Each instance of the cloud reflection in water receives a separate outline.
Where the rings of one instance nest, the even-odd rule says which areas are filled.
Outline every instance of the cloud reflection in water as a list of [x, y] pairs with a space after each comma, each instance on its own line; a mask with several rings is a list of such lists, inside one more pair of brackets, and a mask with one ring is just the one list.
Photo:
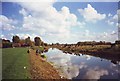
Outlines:
[[48, 57], [48, 61], [54, 62], [56, 68], [60, 70], [61, 77], [62, 76], [63, 76], [69, 79], [73, 79], [71, 78], [76, 77], [79, 75], [80, 69], [87, 68], [87, 64], [86, 66], [85, 62], [80, 62], [80, 64], [79, 65], [75, 64], [72, 63], [71, 58], [73, 57], [77, 57], [74, 55], [68, 55], [63, 53], [60, 53], [53, 55], [49, 58]]
[[[112, 61], [102, 60], [101, 62], [101, 58], [91, 56], [87, 55], [80, 54], [80, 56], [76, 56], [72, 54], [66, 54], [61, 51], [57, 49], [51, 50], [53, 49], [49, 49], [49, 50], [46, 54], [48, 58], [47, 59], [49, 62], [53, 62], [54, 63], [54, 67], [59, 70], [61, 76], [64, 77], [68, 78], [69, 79], [78, 79], [76, 78], [83, 79], [81, 78], [86, 79], [96, 79], [94, 80], [102, 79], [103, 77], [101, 77], [106, 75], [108, 77], [109, 75], [109, 78], [117, 78], [117, 75], [115, 74], [119, 73], [117, 66], [114, 64], [110, 62]], [[105, 78], [107, 77], [104, 77], [104, 79]]]
[[101, 76], [108, 75], [108, 71], [104, 69], [100, 69], [99, 67], [94, 67], [96, 68], [92, 68], [88, 69], [88, 70], [83, 78], [86, 79], [97, 79], [95, 80], [100, 79]]

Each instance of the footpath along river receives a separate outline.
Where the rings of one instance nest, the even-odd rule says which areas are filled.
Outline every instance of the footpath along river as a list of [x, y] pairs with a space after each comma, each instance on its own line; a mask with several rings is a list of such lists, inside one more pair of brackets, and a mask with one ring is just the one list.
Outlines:
[[47, 53], [46, 51], [45, 53], [47, 57], [47, 61], [50, 62], [52, 62], [55, 68], [59, 70], [61, 76], [63, 76], [69, 79], [94, 79], [96, 80], [107, 79], [111, 80], [114, 79], [114, 81], [118, 81], [116, 80], [120, 79], [120, 62], [118, 61], [116, 62], [109, 60], [98, 57], [96, 57], [88, 55], [80, 54], [80, 56], [77, 56], [73, 54], [64, 53], [60, 50], [55, 48], [54, 49], [50, 48]]

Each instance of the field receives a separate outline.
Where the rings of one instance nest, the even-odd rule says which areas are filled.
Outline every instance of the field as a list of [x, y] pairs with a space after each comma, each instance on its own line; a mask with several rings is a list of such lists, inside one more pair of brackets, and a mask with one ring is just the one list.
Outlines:
[[28, 48], [5, 48], [7, 49], [2, 49], [2, 78], [5, 79], [26, 79], [30, 78], [30, 71], [28, 70], [30, 70], [29, 55], [27, 53]]

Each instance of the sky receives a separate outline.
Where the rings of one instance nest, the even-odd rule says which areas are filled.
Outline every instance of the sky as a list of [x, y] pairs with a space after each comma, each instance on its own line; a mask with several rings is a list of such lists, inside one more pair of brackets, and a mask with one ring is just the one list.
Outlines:
[[2, 13], [0, 13], [0, 28], [2, 31], [2, 33], [0, 37], [1, 38], [12, 40], [12, 36], [17, 35], [22, 39], [24, 39], [30, 36], [31, 40], [34, 40], [34, 37], [39, 36], [44, 42], [49, 43], [76, 43], [80, 41], [102, 41], [115, 42], [115, 40], [118, 40], [118, 26], [120, 29], [120, 26], [118, 22], [120, 18], [118, 18], [120, 14], [120, 10], [118, 7], [118, 2], [56, 2], [53, 0], [52, 0], [48, 2], [2, 2]]

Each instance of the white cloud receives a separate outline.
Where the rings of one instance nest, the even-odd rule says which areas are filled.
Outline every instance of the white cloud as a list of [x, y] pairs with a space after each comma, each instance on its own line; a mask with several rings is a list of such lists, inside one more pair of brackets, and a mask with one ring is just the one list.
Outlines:
[[114, 15], [108, 14], [108, 17], [111, 17], [107, 19], [109, 20], [106, 21], [109, 25], [113, 25], [117, 27], [118, 27], [118, 23], [120, 20], [120, 10], [117, 10], [117, 14]]
[[[19, 9], [19, 13], [24, 16], [23, 17], [22, 28], [21, 26], [20, 30], [18, 26], [18, 32], [17, 32], [21, 38], [25, 38], [23, 33], [22, 36], [19, 32], [25, 33], [25, 34], [29, 32], [29, 36], [31, 37], [32, 36], [32, 39], [37, 35], [44, 39], [45, 42], [50, 43], [57, 43], [55, 42], [64, 43], [75, 43], [79, 41], [94, 40], [98, 41], [101, 40], [112, 41], [112, 42], [117, 38], [116, 34], [112, 35], [112, 34], [107, 32], [107, 34], [103, 33], [105, 34], [92, 33], [90, 30], [86, 29], [82, 31], [81, 29], [80, 32], [74, 32], [72, 29], [72, 27], [76, 27], [75, 29], [85, 28], [86, 24], [84, 21], [78, 21], [78, 19], [76, 15], [72, 13], [71, 12], [68, 7], [64, 6], [58, 11], [53, 6], [54, 1], [50, 1], [51, 2], [27, 2], [17, 3], [22, 7], [20, 11]], [[85, 21], [90, 20], [93, 22], [96, 22], [98, 20], [104, 19], [105, 15], [106, 14], [101, 14], [96, 11], [89, 3], [88, 6], [88, 7], [84, 9], [81, 9], [82, 11], [83, 12], [87, 14], [88, 16], [92, 14], [96, 16], [88, 17], [89, 18]], [[14, 20], [10, 19], [9, 20], [6, 16], [5, 22], [8, 22], [10, 26], [6, 26], [7, 28], [5, 29], [4, 27], [5, 31], [6, 29], [11, 30], [15, 28], [12, 21]], [[90, 9], [90, 13], [86, 13], [87, 12], [89, 11]], [[116, 19], [116, 16], [114, 16], [114, 19]], [[34, 33], [35, 35], [33, 35], [31, 34]], [[111, 17], [113, 17], [112, 15]], [[0, 24], [2, 24], [1, 22]], [[5, 25], [7, 25], [6, 23]]]
[[115, 42], [115, 40], [118, 40], [118, 36], [116, 31], [110, 31], [112, 32], [107, 32], [101, 33], [98, 37], [98, 39], [111, 42]]
[[[94, 0], [55, 0], [53, 1], [62, 2], [119, 2], [119, 0], [96, 0], [98, 1]], [[2, 0], [2, 2], [49, 2], [53, 0], [51, 0]]]
[[117, 27], [118, 19], [118, 15], [117, 14], [113, 16], [112, 16], [109, 18], [108, 19], [106, 22], [110, 25], [113, 25]]
[[87, 36], [91, 33], [90, 32], [89, 30], [85, 30], [85, 36]]
[[5, 39], [7, 40], [6, 36], [2, 34], [1, 33], [0, 38]]
[[72, 39], [77, 41], [75, 42], [82, 41], [95, 41], [93, 40], [98, 41], [102, 41], [111, 42], [115, 42], [115, 40], [118, 40], [118, 35], [117, 31], [101, 32], [102, 33], [94, 32], [93, 32], [89, 30], [84, 30], [86, 31], [82, 32], [72, 33], [74, 34], [70, 37], [75, 39]]
[[12, 24], [14, 24], [14, 20], [10, 19], [3, 15], [0, 15], [0, 23], [1, 21], [0, 25], [0, 29], [3, 30], [8, 30], [9, 31], [15, 29], [15, 26]]
[[91, 58], [91, 56], [89, 55], [84, 56], [86, 57], [86, 60], [90, 60]]
[[32, 12], [37, 11], [37, 12], [41, 12], [45, 10], [51, 6], [53, 2], [23, 2], [21, 3], [17, 3], [19, 4], [24, 8], [25, 8], [30, 11]]
[[24, 8], [23, 8], [18, 12], [24, 16], [27, 16], [28, 14]]
[[99, 69], [97, 66], [96, 68], [88, 69], [88, 70], [85, 75], [84, 78], [87, 79], [96, 79], [96, 81], [97, 81], [98, 78], [99, 80], [101, 76], [108, 75], [108, 71], [103, 69]]
[[111, 35], [115, 35], [118, 34], [114, 31], [112, 31]]
[[64, 66], [68, 68], [64, 68], [64, 73], [66, 74], [66, 78], [69, 79], [71, 79], [78, 76], [79, 74], [79, 66], [77, 65], [71, 65], [67, 66]]
[[114, 25], [114, 22], [109, 20], [105, 21], [110, 25]]
[[56, 0], [54, 0], [2, 0], [2, 2], [52, 2]]
[[79, 13], [83, 16], [86, 21], [91, 22], [97, 22], [99, 20], [105, 19], [106, 15], [105, 14], [101, 14], [96, 11], [98, 10], [96, 10], [89, 4], [88, 3], [87, 8], [83, 9], [78, 9]]
[[45, 37], [47, 37], [48, 40], [50, 36], [51, 37], [53, 41], [51, 41], [52, 43], [55, 39], [55, 41], [59, 41], [61, 42], [65, 41], [62, 39], [66, 38], [66, 42], [69, 38], [70, 39], [71, 34], [70, 29], [72, 27], [78, 27], [82, 28], [86, 25], [85, 24], [84, 22], [79, 22], [76, 15], [70, 12], [69, 8], [65, 6], [62, 7], [60, 11], [58, 11], [52, 6], [54, 2], [49, 2], [45, 4], [41, 3], [37, 2], [39, 3], [31, 2], [33, 3], [28, 2], [30, 3], [17, 3], [20, 4], [23, 8], [23, 9], [19, 11], [22, 15], [23, 13], [23, 24], [21, 30], [24, 31], [35, 32], [39, 35]]
[[[47, 59], [49, 60], [47, 61], [54, 62], [56, 69], [57, 67], [59, 71], [61, 76], [63, 76], [67, 78], [68, 79], [72, 79], [73, 77], [77, 77], [82, 69], [85, 68], [87, 68], [88, 67], [85, 62], [79, 62], [81, 63], [77, 65], [77, 64], [72, 63], [72, 59], [71, 58], [77, 57], [74, 55], [69, 55], [65, 54], [61, 51], [57, 49], [51, 50], [53, 49], [50, 49], [48, 54], [45, 55], [48, 55], [48, 57], [51, 57]], [[49, 56], [49, 55], [50, 52], [52, 55], [53, 56]]]
[[113, 16], [113, 20], [118, 20], [118, 15], [117, 14]]
[[113, 15], [110, 13], [109, 12], [108, 17], [111, 17]]

